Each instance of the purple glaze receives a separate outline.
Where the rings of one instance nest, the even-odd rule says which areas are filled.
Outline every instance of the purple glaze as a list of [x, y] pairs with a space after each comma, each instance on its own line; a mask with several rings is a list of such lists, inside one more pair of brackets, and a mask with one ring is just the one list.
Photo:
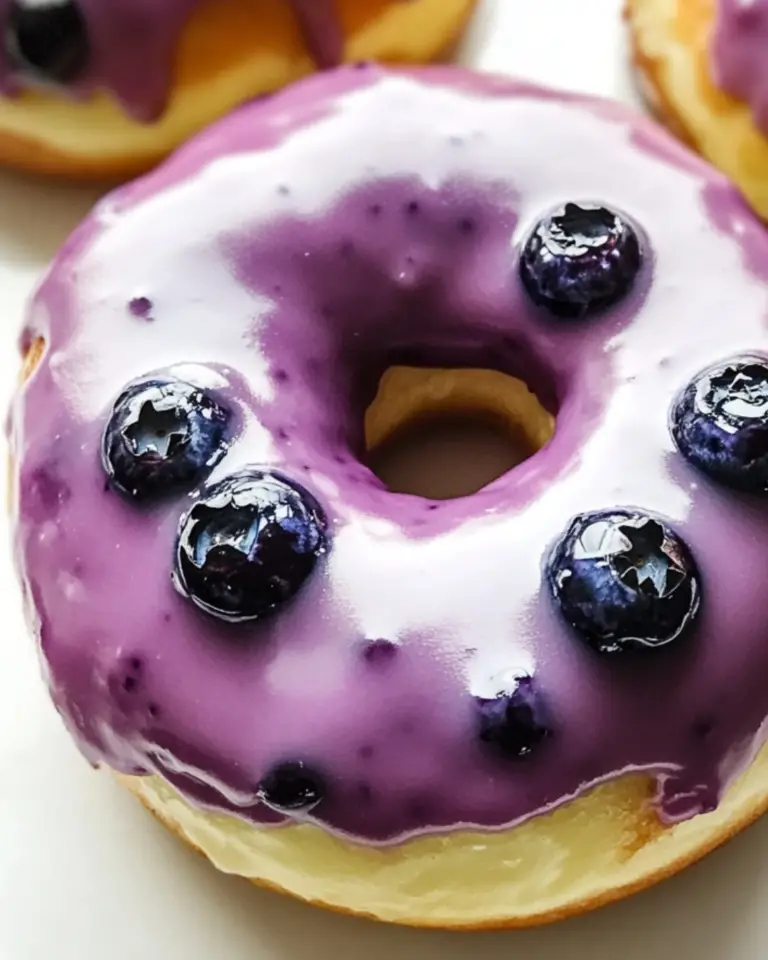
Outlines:
[[746, 102], [751, 108], [756, 123], [768, 137], [768, 0], [717, 0], [717, 17], [712, 46], [713, 69], [716, 82], [726, 92]]
[[[202, 0], [77, 0], [87, 23], [91, 48], [91, 60], [87, 73], [71, 88], [74, 94], [84, 96], [99, 88], [110, 91], [129, 115], [140, 122], [152, 122], [161, 116], [166, 107], [170, 90], [180, 32]], [[335, 0], [285, 0], [293, 7], [308, 49], [318, 66], [325, 68], [341, 62], [343, 55], [343, 38], [334, 8]], [[0, 43], [0, 90], [10, 94], [22, 87], [25, 80], [14, 72]], [[0, 35], [6, 20], [11, 0], [0, 0]], [[254, 16], [258, 15], [254, 3]]]
[[[122, 770], [159, 772], [193, 801], [262, 823], [281, 819], [256, 802], [256, 783], [272, 763], [298, 758], [317, 766], [331, 785], [330, 795], [310, 816], [326, 826], [372, 842], [468, 823], [495, 828], [531, 815], [627, 769], [643, 769], [658, 779], [662, 815], [683, 817], [713, 807], [729, 779], [750, 759], [768, 714], [765, 573], [768, 506], [710, 486], [675, 453], [666, 423], [671, 400], [696, 371], [735, 352], [768, 351], [768, 237], [726, 180], [649, 122], [615, 106], [449, 68], [394, 74], [372, 67], [317, 75], [272, 99], [243, 108], [193, 141], [156, 171], [106, 198], [67, 243], [34, 296], [22, 342], [44, 336], [49, 350], [12, 407], [12, 446], [19, 469], [15, 546], [53, 698], [86, 757]], [[162, 369], [214, 388], [240, 413], [240, 431], [211, 482], [249, 465], [274, 467], [311, 490], [327, 512], [334, 541], [327, 561], [293, 603], [269, 621], [233, 630], [201, 615], [170, 583], [175, 537], [190, 496], [142, 512], [105, 489], [98, 443], [109, 407], [128, 381]], [[476, 495], [439, 504], [388, 492], [359, 461], [363, 409], [383, 368], [402, 360], [432, 365], [485, 365], [524, 375], [559, 416], [551, 444]], [[666, 517], [698, 559], [704, 600], [696, 629], [686, 643], [643, 660], [601, 660], [567, 632], [542, 586], [542, 560], [575, 513], [632, 505]], [[621, 208], [645, 232], [646, 264], [628, 301], [589, 323], [552, 323], [530, 306], [517, 281], [516, 253], [535, 218], [564, 200], [585, 198]], [[553, 734], [525, 761], [508, 762], [479, 749], [473, 704], [491, 679], [515, 670], [534, 676], [547, 701]], [[151, 325], [125, 308], [139, 294], [153, 303]]]

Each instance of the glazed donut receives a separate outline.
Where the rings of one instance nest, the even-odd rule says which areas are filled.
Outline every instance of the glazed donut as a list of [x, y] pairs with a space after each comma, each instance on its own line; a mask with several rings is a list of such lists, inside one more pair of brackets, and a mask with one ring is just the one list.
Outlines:
[[768, 220], [768, 7], [767, 0], [626, 0], [636, 60], [646, 97], [662, 120], [732, 178], [759, 215]]
[[476, 0], [108, 0], [0, 0], [0, 121], [0, 162], [31, 171], [77, 178], [124, 177], [144, 171], [212, 121], [249, 99], [275, 90], [317, 67], [370, 59], [396, 63], [425, 63], [449, 51], [470, 14]]
[[[465, 928], [524, 925], [576, 913], [648, 885], [690, 863], [746, 825], [768, 805], [768, 752], [760, 752], [768, 709], [764, 573], [768, 534], [768, 237], [728, 181], [661, 129], [618, 104], [571, 96], [449, 67], [397, 72], [370, 66], [326, 72], [224, 119], [146, 177], [106, 197], [71, 238], [36, 291], [22, 339], [27, 375], [12, 408], [15, 544], [27, 605], [56, 707], [88, 760], [113, 769], [159, 818], [223, 870], [328, 907], [405, 924]], [[537, 452], [474, 495], [437, 501], [389, 491], [367, 465], [368, 451], [415, 411], [462, 405], [506, 415]]]

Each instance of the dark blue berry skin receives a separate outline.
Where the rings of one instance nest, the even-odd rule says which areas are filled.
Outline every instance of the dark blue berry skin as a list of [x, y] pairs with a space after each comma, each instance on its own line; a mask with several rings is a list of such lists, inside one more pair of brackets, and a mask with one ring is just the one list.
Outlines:
[[48, 0], [36, 4], [28, 0], [12, 0], [7, 17], [5, 29], [5, 50], [11, 67], [33, 80], [41, 83], [63, 85], [74, 82], [86, 69], [90, 56], [89, 37], [86, 23], [78, 3], [73, 0]]
[[685, 544], [662, 520], [642, 512], [617, 509], [586, 514], [575, 518], [549, 558], [546, 574], [550, 589], [562, 616], [588, 645], [601, 654], [616, 654], [630, 650], [645, 651], [663, 647], [681, 637], [694, 620], [699, 609], [701, 596], [699, 576], [693, 557]]
[[323, 776], [303, 761], [286, 761], [278, 764], [271, 768], [261, 780], [258, 787], [258, 799], [277, 812], [285, 813], [308, 812], [320, 803], [326, 795], [326, 786]]
[[621, 214], [596, 204], [582, 203], [567, 203], [539, 221], [526, 241], [521, 254], [519, 268], [523, 285], [533, 301], [559, 318], [580, 318], [610, 306], [629, 292], [640, 270], [642, 259], [640, 244], [636, 230]]
[[521, 759], [527, 757], [545, 740], [551, 735], [551, 723], [544, 700], [533, 677], [511, 674], [499, 680], [493, 693], [488, 697], [475, 697], [477, 712], [478, 733], [480, 740], [508, 759]]
[[132, 386], [117, 399], [103, 435], [102, 461], [112, 487], [135, 501], [146, 501], [161, 498], [181, 489], [189, 489], [205, 476], [226, 452], [226, 437], [230, 414], [220, 403], [200, 388], [179, 380], [151, 380]]
[[307, 491], [278, 474], [254, 471], [230, 477], [208, 490], [182, 521], [177, 548], [175, 579], [178, 589], [204, 611], [219, 618], [233, 622], [256, 620], [270, 614], [297, 595], [328, 548], [327, 524], [321, 507]]
[[677, 400], [671, 411], [671, 432], [678, 449], [691, 464], [714, 480], [732, 489], [756, 493], [768, 493], [768, 360], [753, 356], [742, 356], [726, 361], [699, 373], [688, 385]]

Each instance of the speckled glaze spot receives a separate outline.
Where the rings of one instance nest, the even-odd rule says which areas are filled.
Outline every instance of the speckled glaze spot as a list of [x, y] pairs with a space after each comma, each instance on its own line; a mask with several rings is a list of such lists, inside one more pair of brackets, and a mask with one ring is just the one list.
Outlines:
[[398, 652], [398, 645], [386, 639], [376, 639], [365, 642], [362, 647], [362, 655], [364, 660], [373, 667], [384, 666], [394, 661]]
[[144, 296], [139, 296], [131, 299], [128, 304], [128, 311], [134, 318], [151, 321], [155, 318], [152, 316], [153, 306], [152, 300]]
[[[21, 343], [43, 336], [49, 348], [12, 405], [12, 448], [17, 471], [14, 544], [55, 703], [86, 757], [125, 772], [157, 772], [194, 802], [268, 826], [299, 816], [362, 841], [392, 842], [416, 832], [511, 825], [630, 767], [657, 779], [660, 814], [670, 820], [713, 808], [731, 776], [751, 757], [768, 714], [765, 575], [768, 538], [767, 500], [714, 482], [681, 454], [669, 430], [674, 400], [700, 373], [730, 357], [768, 352], [768, 237], [727, 182], [657, 127], [617, 106], [445, 68], [391, 74], [373, 67], [332, 71], [232, 115], [186, 146], [161, 168], [103, 201], [73, 236], [40, 285]], [[439, 503], [389, 492], [364, 465], [363, 415], [386, 368], [405, 365], [489, 367], [524, 378], [558, 422], [552, 442], [475, 495]], [[159, 368], [239, 416], [209, 474], [145, 506], [105, 489], [100, 443], [115, 400], [129, 384]], [[578, 323], [552, 315], [533, 300], [520, 279], [520, 250], [533, 229], [554, 207], [588, 200], [637, 224], [643, 251], [632, 283]], [[596, 596], [611, 590], [623, 642], [607, 657], [594, 642], [578, 595], [559, 607], [546, 579], [548, 558], [578, 517], [606, 515], [623, 517], [609, 543], [600, 524], [572, 545], [556, 583], [576, 570]], [[692, 600], [655, 653], [637, 656], [623, 639], [659, 639], [644, 611], [683, 586]], [[295, 499], [265, 493], [241, 503], [238, 477], [280, 477], [323, 524], [313, 528]], [[152, 291], [157, 323], [131, 323], [124, 310], [137, 290]], [[269, 602], [264, 610], [241, 609], [248, 577], [257, 577]], [[183, 552], [188, 591], [173, 587], [174, 559]], [[655, 518], [645, 539], [621, 530], [647, 516]], [[695, 557], [696, 610], [692, 583], [675, 558]], [[593, 575], [601, 557], [610, 559], [613, 579]], [[400, 277], [408, 257], [416, 264], [405, 285]]]
[[60, 510], [71, 496], [71, 492], [59, 475], [57, 465], [53, 462], [41, 464], [30, 476], [27, 497], [30, 511], [41, 519], [55, 520]]

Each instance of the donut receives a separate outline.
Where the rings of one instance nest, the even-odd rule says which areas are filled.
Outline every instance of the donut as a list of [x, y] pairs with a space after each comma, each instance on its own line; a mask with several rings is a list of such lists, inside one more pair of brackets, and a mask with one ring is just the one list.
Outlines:
[[[224, 871], [337, 910], [408, 925], [472, 929], [529, 925], [587, 910], [666, 878], [730, 837], [768, 807], [768, 764], [764, 570], [768, 540], [768, 236], [729, 181], [655, 124], [622, 106], [449, 67], [401, 69], [363, 66], [321, 73], [219, 122], [145, 177], [106, 196], [68, 241], [33, 295], [21, 341], [26, 368], [11, 411], [14, 542], [28, 612], [55, 705], [87, 760], [113, 771], [160, 820]], [[369, 466], [369, 455], [411, 416], [462, 406], [500, 416], [530, 445], [528, 458], [470, 496], [434, 500], [388, 489]]]
[[764, 54], [768, 43], [768, 0], [625, 0], [635, 54], [635, 60], [647, 99], [661, 119], [732, 179], [762, 219], [768, 219], [768, 60]]
[[0, 163], [39, 173], [72, 178], [126, 178], [150, 168], [193, 134], [246, 100], [274, 91], [314, 69], [367, 59], [409, 64], [437, 59], [452, 47], [473, 8], [475, 0], [108, 0], [0, 0]]

